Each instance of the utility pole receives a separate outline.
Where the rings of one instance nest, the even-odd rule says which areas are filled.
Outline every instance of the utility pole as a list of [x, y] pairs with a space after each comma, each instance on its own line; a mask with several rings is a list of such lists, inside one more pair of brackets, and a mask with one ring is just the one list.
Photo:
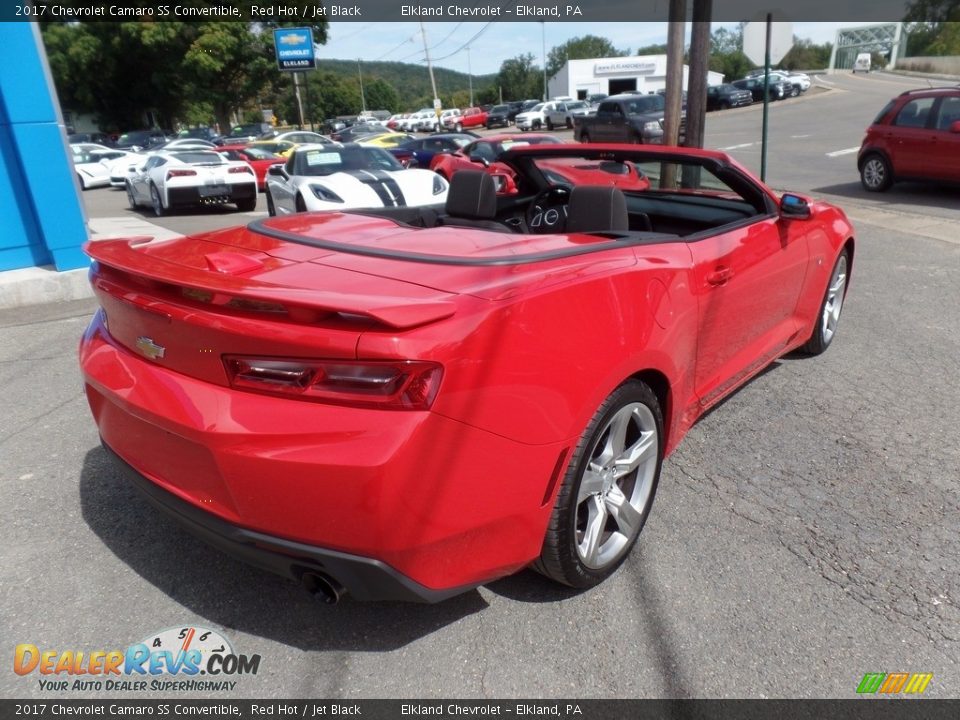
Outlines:
[[545, 46], [545, 22], [541, 22], [542, 30], [542, 51], [543, 73], [543, 100], [545, 103], [548, 99], [547, 78], [547, 70]]
[[439, 119], [442, 107], [438, 96], [435, 79], [429, 53], [426, 36], [424, 23], [420, 20], [420, 26], [424, 47], [425, 57], [427, 65], [433, 93], [434, 104], [434, 108], [436, 116], [436, 124], [439, 129]]
[[361, 96], [362, 110], [365, 114], [366, 109], [365, 98], [362, 75], [361, 58], [358, 58], [358, 72], [360, 88]]
[[686, 0], [670, 0], [669, 7], [665, 101], [664, 137], [663, 141], [665, 145], [676, 145], [678, 141], [682, 107], [683, 75], [683, 63], [685, 28]]
[[712, 0], [693, 0], [693, 15], [688, 82], [688, 96], [685, 129], [685, 146], [702, 148], [704, 144], [706, 105], [706, 94], [710, 49], [710, 30], [712, 10]]
[[474, 103], [472, 81], [472, 75], [470, 55], [470, 45], [467, 46], [468, 70], [469, 94], [469, 106], [473, 107]]

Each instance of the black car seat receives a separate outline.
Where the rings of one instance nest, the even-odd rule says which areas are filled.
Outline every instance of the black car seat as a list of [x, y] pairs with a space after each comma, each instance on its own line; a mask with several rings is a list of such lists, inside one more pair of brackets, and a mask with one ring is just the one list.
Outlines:
[[[575, 186], [571, 189], [566, 224], [566, 232], [571, 233], [606, 232], [625, 232], [629, 230], [630, 219], [627, 211], [625, 195], [618, 188], [610, 186], [584, 186]], [[644, 214], [643, 219], [644, 230], [650, 230], [650, 220]]]
[[479, 228], [501, 232], [513, 232], [510, 228], [495, 220], [497, 209], [496, 187], [493, 178], [483, 171], [461, 170], [454, 173], [449, 186], [445, 208], [445, 214], [440, 220], [440, 225]]

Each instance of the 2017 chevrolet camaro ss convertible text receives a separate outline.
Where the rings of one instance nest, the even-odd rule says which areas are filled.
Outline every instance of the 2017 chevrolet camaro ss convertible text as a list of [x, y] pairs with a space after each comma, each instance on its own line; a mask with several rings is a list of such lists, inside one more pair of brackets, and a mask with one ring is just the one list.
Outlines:
[[698, 417], [777, 358], [793, 350], [820, 354], [835, 337], [854, 255], [853, 229], [840, 209], [793, 194], [776, 195], [723, 153], [670, 147], [556, 144], [515, 148], [497, 158], [515, 172], [516, 192], [498, 195], [491, 175], [467, 169], [454, 174], [445, 205], [311, 213], [259, 220], [243, 227], [157, 242], [141, 238], [92, 242], [91, 280], [102, 306], [81, 341], [80, 356], [87, 396], [104, 444], [131, 479], [156, 504], [208, 541], [250, 562], [301, 581], [333, 600], [347, 589], [355, 598], [437, 601], [531, 565], [553, 580], [582, 589], [603, 581], [624, 561], [649, 515], [663, 462]]

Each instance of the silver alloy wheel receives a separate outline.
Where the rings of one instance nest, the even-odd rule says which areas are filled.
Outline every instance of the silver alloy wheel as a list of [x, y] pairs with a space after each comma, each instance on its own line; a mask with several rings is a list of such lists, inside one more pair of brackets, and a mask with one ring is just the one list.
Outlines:
[[842, 308], [847, 277], [847, 254], [841, 254], [832, 275], [824, 304], [821, 325], [822, 338], [824, 345], [828, 345], [836, 331]]
[[640, 531], [657, 471], [659, 448], [657, 425], [653, 413], [645, 404], [633, 402], [620, 408], [600, 434], [589, 455], [590, 459], [581, 479], [576, 504], [575, 544], [581, 563], [591, 569], [601, 569], [617, 561]]
[[151, 185], [150, 193], [151, 195], [151, 202], [155, 215], [160, 216], [163, 214], [163, 209], [162, 200], [155, 185]]
[[865, 185], [871, 189], [878, 189], [883, 187], [887, 179], [886, 174], [886, 167], [884, 161], [877, 156], [873, 156], [868, 159], [863, 167], [863, 180]]

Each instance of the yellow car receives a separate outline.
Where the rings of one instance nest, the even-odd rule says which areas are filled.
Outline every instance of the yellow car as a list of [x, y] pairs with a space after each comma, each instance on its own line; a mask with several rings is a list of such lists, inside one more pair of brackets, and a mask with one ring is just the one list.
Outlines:
[[283, 157], [289, 157], [290, 153], [297, 147], [297, 144], [289, 141], [279, 140], [266, 140], [262, 141], [256, 141], [249, 144], [249, 147], [258, 148]]
[[397, 147], [401, 143], [414, 137], [404, 133], [389, 132], [382, 134], [369, 136], [358, 139], [356, 142], [361, 145], [377, 147], [388, 149]]

